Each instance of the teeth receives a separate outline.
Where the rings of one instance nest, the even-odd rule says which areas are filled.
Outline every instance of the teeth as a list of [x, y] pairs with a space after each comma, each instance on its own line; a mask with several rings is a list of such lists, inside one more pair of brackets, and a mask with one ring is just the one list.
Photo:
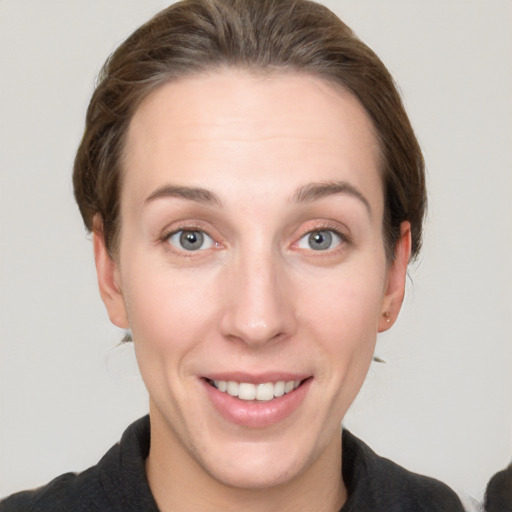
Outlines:
[[300, 380], [270, 382], [258, 384], [230, 381], [214, 380], [213, 384], [220, 392], [225, 392], [231, 396], [236, 397], [242, 400], [251, 401], [255, 400], [262, 401], [269, 401], [276, 397], [280, 397], [289, 392], [297, 388], [300, 384]]
[[227, 381], [227, 393], [232, 396], [234, 397], [238, 397], [239, 393], [239, 385], [238, 383], [233, 381], [229, 381], [228, 383]]
[[252, 384], [248, 383], [240, 383], [239, 385], [239, 389], [238, 398], [242, 399], [243, 400], [254, 400], [256, 397], [256, 386]]
[[279, 381], [274, 385], [274, 389], [273, 392], [275, 397], [279, 397], [284, 395], [285, 393], [285, 382], [283, 381]]
[[266, 383], [262, 384], [259, 384], [256, 388], [256, 399], [260, 401], [268, 401], [273, 399], [274, 397], [274, 384], [270, 383]]

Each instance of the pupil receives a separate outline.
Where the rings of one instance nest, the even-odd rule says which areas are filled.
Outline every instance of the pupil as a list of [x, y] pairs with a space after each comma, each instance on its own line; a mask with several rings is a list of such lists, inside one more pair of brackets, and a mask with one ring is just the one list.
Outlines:
[[180, 242], [183, 248], [190, 250], [195, 250], [199, 249], [202, 245], [203, 241], [203, 237], [202, 233], [195, 231], [186, 231], [181, 234], [180, 238]]
[[313, 250], [324, 250], [329, 248], [331, 244], [332, 240], [332, 234], [328, 231], [316, 231], [311, 233], [309, 237], [309, 241], [310, 245]]

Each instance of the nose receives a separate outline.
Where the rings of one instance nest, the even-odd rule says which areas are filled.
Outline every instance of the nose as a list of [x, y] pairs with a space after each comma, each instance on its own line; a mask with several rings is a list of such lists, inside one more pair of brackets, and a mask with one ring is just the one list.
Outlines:
[[292, 286], [286, 274], [284, 263], [270, 250], [255, 251], [254, 247], [245, 254], [240, 254], [237, 260], [231, 268], [226, 270], [223, 291], [223, 301], [224, 305], [221, 322], [221, 329], [224, 336], [232, 340], [241, 340], [247, 345], [255, 347], [287, 338], [294, 333], [296, 326]]

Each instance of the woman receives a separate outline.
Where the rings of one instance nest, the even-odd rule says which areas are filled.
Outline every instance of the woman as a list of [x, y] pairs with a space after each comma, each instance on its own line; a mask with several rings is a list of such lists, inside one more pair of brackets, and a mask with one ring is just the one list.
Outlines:
[[326, 8], [304, 0], [185, 0], [166, 9], [134, 33], [107, 61], [89, 107], [84, 136], [75, 160], [74, 179], [75, 195], [87, 229], [91, 230], [100, 292], [112, 323], [132, 333], [139, 366], [150, 396], [150, 415], [128, 428], [122, 440], [94, 467], [79, 475], [66, 474], [40, 489], [15, 495], [1, 504], [0, 510], [359, 510], [463, 510], [457, 496], [440, 482], [413, 474], [381, 457], [339, 425], [363, 382], [373, 355], [377, 333], [392, 327], [402, 304], [408, 262], [418, 254], [426, 199], [422, 155], [390, 75], [372, 51]]

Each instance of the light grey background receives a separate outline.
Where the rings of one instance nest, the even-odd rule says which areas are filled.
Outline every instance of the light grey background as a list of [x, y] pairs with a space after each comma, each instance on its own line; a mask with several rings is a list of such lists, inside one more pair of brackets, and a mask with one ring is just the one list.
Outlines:
[[[444, 480], [461, 495], [469, 507], [481, 498], [488, 478], [512, 459], [512, 32], [512, 2], [508, 0], [339, 0], [325, 1], [378, 53], [397, 80], [426, 157], [429, 172], [430, 206], [423, 255], [412, 269], [406, 302], [397, 326], [379, 339], [377, 354], [389, 363], [372, 366], [366, 386], [344, 423], [379, 452], [412, 469]], [[0, 496], [44, 483], [58, 474], [91, 466], [117, 440], [129, 422], [147, 412], [147, 396], [139, 378], [130, 347], [115, 348], [123, 333], [110, 325], [97, 292], [91, 246], [72, 198], [70, 172], [94, 78], [107, 55], [138, 25], [167, 4], [162, 0], [0, 0]]]

